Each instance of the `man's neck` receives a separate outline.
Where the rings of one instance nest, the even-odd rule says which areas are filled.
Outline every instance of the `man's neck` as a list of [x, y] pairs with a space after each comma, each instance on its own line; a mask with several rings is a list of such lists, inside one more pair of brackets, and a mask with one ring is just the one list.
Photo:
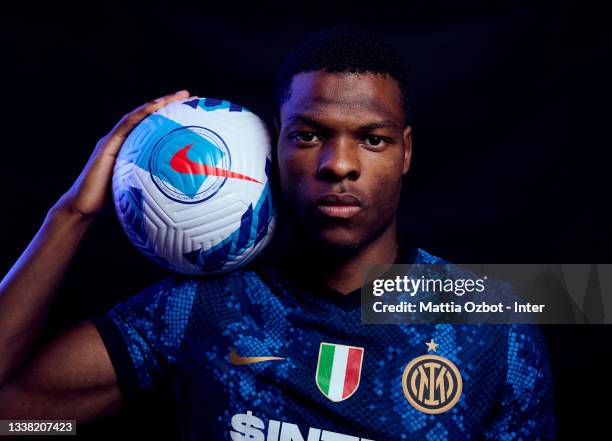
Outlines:
[[300, 276], [307, 277], [331, 288], [343, 294], [347, 294], [362, 286], [362, 271], [365, 264], [391, 264], [395, 262], [399, 248], [396, 231], [395, 223], [376, 239], [353, 254], [343, 256], [315, 249], [310, 245], [300, 242], [295, 242], [293, 248], [290, 252], [292, 259], [300, 255], [303, 264]]

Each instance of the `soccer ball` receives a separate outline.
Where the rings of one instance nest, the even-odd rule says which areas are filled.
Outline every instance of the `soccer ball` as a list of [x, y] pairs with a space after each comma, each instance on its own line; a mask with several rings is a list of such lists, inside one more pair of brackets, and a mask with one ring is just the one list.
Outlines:
[[145, 118], [129, 135], [121, 148], [114, 167], [112, 187], [115, 208], [124, 231], [135, 246], [151, 260], [173, 271], [196, 275], [212, 274], [234, 270], [246, 264], [258, 255], [269, 242], [275, 229], [276, 213], [271, 194], [271, 143], [265, 124], [258, 116], [241, 106], [224, 100], [208, 98], [192, 98], [187, 100], [172, 103]]

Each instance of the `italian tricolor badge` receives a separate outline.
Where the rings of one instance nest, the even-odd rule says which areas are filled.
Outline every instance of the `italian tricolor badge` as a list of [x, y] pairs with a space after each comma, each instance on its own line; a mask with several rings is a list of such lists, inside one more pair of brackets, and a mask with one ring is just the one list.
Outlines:
[[364, 351], [364, 348], [322, 342], [320, 345], [316, 375], [316, 384], [323, 395], [332, 401], [337, 402], [342, 401], [350, 397], [357, 389], [359, 385]]

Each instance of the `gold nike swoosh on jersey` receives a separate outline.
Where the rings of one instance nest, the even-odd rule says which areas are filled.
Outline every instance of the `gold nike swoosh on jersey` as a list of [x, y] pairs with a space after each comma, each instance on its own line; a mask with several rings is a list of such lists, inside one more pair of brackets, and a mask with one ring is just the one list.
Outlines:
[[254, 357], [246, 356], [241, 356], [237, 354], [237, 349], [233, 348], [230, 354], [230, 360], [232, 364], [237, 366], [250, 364], [268, 361], [281, 360], [285, 359], [281, 357], [269, 356], [252, 356]]

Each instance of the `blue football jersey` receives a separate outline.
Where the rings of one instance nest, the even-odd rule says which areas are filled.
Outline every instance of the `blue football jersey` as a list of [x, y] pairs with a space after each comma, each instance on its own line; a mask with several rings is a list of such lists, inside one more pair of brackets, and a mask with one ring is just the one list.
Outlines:
[[[552, 383], [546, 347], [536, 325], [362, 325], [359, 290], [343, 295], [328, 287], [294, 277], [281, 266], [268, 262], [220, 276], [203, 278], [173, 275], [118, 304], [105, 315], [93, 319], [110, 354], [124, 398], [128, 404], [161, 387], [172, 387], [183, 440], [282, 441], [439, 440], [553, 440], [555, 427], [552, 411]], [[447, 263], [421, 249], [402, 246], [396, 263]]]

